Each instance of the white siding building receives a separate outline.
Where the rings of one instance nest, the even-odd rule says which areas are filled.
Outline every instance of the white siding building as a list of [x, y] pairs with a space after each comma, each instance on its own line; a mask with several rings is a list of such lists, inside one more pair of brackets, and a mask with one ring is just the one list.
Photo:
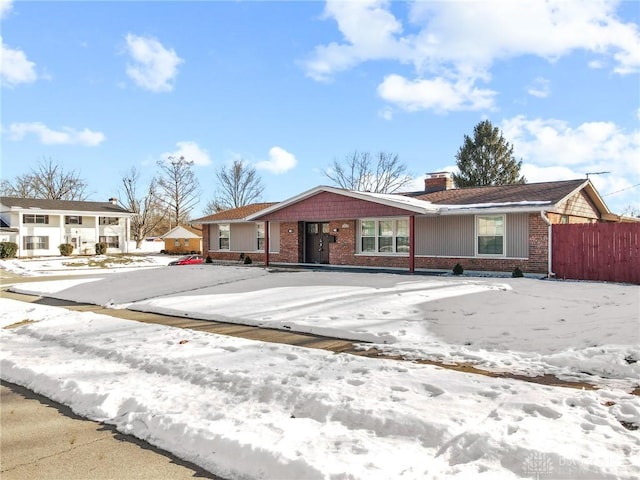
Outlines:
[[116, 199], [111, 199], [107, 202], [74, 201], [0, 197], [0, 218], [4, 227], [1, 241], [10, 241], [18, 243], [18, 257], [60, 255], [59, 244], [67, 243], [74, 246], [73, 254], [95, 254], [95, 244], [102, 241], [108, 245], [107, 253], [127, 253], [130, 234], [130, 218], [132, 213], [117, 205]]

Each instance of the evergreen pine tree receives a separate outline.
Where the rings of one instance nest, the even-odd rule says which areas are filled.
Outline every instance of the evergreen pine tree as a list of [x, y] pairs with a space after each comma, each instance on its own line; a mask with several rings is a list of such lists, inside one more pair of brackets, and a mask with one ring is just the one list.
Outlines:
[[456, 153], [456, 161], [459, 173], [452, 175], [456, 188], [527, 183], [525, 177], [520, 175], [521, 161], [517, 161], [513, 155], [513, 147], [506, 141], [497, 127], [493, 127], [490, 121], [485, 120], [475, 125], [473, 139], [465, 134], [463, 146]]

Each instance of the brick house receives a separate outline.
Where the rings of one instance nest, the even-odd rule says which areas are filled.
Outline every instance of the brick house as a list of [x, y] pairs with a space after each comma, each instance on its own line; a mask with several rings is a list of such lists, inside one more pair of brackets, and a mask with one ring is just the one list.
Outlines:
[[164, 242], [164, 252], [169, 253], [183, 254], [192, 253], [200, 253], [202, 250], [202, 229], [184, 225], [186, 226], [177, 226], [171, 229], [161, 237]]
[[[270, 264], [319, 264], [408, 269], [411, 273], [416, 269], [451, 269], [458, 262], [467, 270], [511, 271], [518, 266], [523, 272], [544, 274], [550, 271], [549, 243], [552, 223], [567, 223], [619, 222], [625, 219], [611, 213], [589, 179], [485, 187], [454, 189], [450, 174], [439, 172], [426, 177], [424, 191], [399, 194], [381, 194], [346, 190], [333, 187], [319, 186], [277, 204], [250, 206], [254, 213], [228, 211], [227, 215], [235, 218], [209, 218], [209, 227], [202, 218], [205, 253], [217, 259], [234, 251], [231, 246], [253, 238], [255, 259]], [[257, 229], [270, 234], [260, 238]], [[235, 235], [231, 229], [231, 222], [236, 222]], [[244, 239], [234, 237], [244, 233]]]
[[[216, 260], [233, 261], [238, 260], [248, 254], [255, 261], [264, 262], [264, 222], [248, 221], [247, 217], [260, 211], [277, 204], [278, 203], [258, 203], [226, 210], [191, 221], [195, 225], [202, 225], [202, 235], [203, 255]], [[278, 237], [279, 231], [277, 224], [270, 224], [270, 231], [271, 241], [270, 253], [274, 254], [278, 253], [279, 247]]]

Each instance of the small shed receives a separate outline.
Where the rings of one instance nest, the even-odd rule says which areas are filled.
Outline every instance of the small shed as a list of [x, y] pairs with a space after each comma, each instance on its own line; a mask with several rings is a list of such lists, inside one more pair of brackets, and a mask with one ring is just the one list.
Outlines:
[[200, 254], [202, 251], [202, 230], [191, 226], [176, 226], [161, 237], [164, 241], [164, 249], [166, 253], [183, 254], [196, 253]]

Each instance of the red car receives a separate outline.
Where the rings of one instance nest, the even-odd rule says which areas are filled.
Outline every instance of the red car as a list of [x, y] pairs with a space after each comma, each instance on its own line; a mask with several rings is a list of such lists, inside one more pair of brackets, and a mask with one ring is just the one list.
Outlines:
[[203, 264], [203, 257], [199, 255], [188, 255], [182, 257], [177, 260], [173, 261], [168, 264], [169, 266], [182, 265], [186, 265]]

